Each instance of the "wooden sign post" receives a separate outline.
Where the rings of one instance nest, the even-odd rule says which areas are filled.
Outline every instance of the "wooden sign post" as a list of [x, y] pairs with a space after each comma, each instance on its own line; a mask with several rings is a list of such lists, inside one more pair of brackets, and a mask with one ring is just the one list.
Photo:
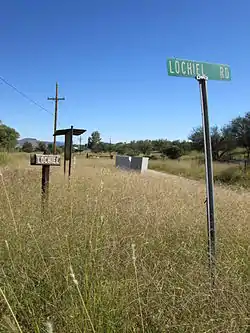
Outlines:
[[31, 154], [33, 155], [30, 155], [30, 163], [31, 165], [42, 166], [42, 188], [41, 186], [42, 191], [42, 195], [41, 199], [42, 203], [41, 204], [41, 209], [42, 215], [44, 218], [45, 212], [45, 211], [48, 207], [49, 195], [49, 182], [50, 170], [50, 166], [60, 166], [61, 155], [57, 155], [36, 154]]

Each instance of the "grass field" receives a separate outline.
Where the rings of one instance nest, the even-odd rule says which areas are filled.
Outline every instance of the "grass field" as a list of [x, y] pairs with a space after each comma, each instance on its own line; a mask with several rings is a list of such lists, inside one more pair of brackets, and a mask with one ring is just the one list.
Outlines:
[[17, 168], [23, 167], [28, 165], [29, 161], [29, 154], [23, 153], [19, 153], [17, 152], [13, 153], [1, 152], [0, 150], [0, 167], [4, 167], [9, 166]]
[[217, 253], [217, 273], [215, 289], [210, 289], [206, 250], [207, 244], [204, 184], [171, 175], [142, 175], [118, 171], [113, 167], [114, 161], [101, 159], [89, 160], [77, 157], [77, 161], [70, 184], [63, 177], [62, 169], [54, 167], [51, 176], [49, 209], [43, 220], [40, 213], [41, 203], [40, 185], [41, 181], [41, 167], [29, 167], [26, 159], [18, 163], [18, 169], [13, 167], [3, 170], [0, 180], [1, 277], [0, 332], [74, 333], [87, 332], [162, 332], [249, 333], [249, 251], [250, 193], [242, 191], [238, 192], [216, 187]]
[[[198, 160], [188, 160], [186, 159], [178, 161], [179, 160], [175, 160], [165, 159], [167, 160], [149, 161], [149, 168], [158, 171], [164, 172], [197, 180], [205, 180], [205, 168], [204, 164], [199, 164]], [[213, 170], [214, 170], [214, 178], [215, 182], [225, 184], [231, 185], [235, 185], [241, 187], [250, 188], [250, 165], [245, 173], [244, 167], [239, 165], [215, 162]]]

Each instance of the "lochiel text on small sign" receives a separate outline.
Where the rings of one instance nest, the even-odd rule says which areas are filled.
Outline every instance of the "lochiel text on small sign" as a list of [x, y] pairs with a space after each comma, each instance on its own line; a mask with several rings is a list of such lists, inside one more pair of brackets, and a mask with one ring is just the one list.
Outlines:
[[33, 165], [47, 165], [56, 166], [60, 166], [60, 162], [61, 158], [60, 155], [52, 155], [38, 154], [34, 154], [33, 156], [32, 154], [30, 161], [32, 166]]

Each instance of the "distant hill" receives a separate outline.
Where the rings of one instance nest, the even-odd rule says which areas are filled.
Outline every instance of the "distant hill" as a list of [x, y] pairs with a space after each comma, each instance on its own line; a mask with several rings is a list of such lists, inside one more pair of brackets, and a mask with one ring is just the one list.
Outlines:
[[[25, 142], [27, 142], [31, 143], [34, 148], [36, 148], [38, 146], [38, 142], [41, 141], [34, 138], [24, 138], [19, 140], [18, 141], [17, 147], [22, 147]], [[56, 142], [57, 146], [63, 146], [64, 144], [64, 142]], [[42, 141], [45, 142], [47, 144], [54, 143], [52, 142], [46, 141]]]
[[27, 142], [31, 143], [33, 147], [37, 147], [38, 143], [38, 140], [34, 138], [25, 138], [18, 140], [18, 142], [17, 146], [19, 147], [22, 147], [25, 142]]

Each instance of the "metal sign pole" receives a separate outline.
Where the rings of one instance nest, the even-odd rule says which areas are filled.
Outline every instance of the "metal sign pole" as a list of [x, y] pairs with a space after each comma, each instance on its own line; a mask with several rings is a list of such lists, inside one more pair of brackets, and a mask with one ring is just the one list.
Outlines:
[[205, 159], [206, 175], [206, 191], [207, 199], [206, 197], [207, 217], [208, 241], [208, 251], [210, 272], [211, 276], [211, 280], [212, 286], [214, 286], [215, 280], [215, 256], [216, 252], [215, 241], [215, 219], [214, 196], [214, 190], [213, 169], [213, 165], [212, 150], [210, 132], [208, 110], [207, 82], [207, 77], [203, 76], [197, 76], [196, 78], [199, 83], [201, 100], [202, 116], [203, 122], [204, 144]]

